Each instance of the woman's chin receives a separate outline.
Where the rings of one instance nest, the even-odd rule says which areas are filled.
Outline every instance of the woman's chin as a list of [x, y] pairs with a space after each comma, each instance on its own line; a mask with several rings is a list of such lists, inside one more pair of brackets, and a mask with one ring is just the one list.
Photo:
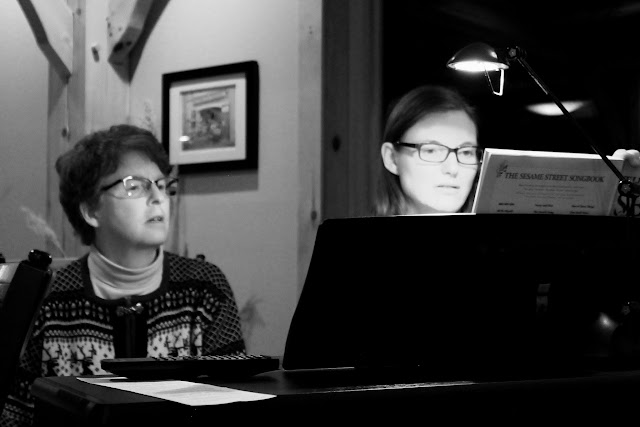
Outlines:
[[148, 233], [144, 238], [144, 245], [150, 247], [158, 247], [162, 245], [167, 241], [168, 237], [168, 233], [164, 232], [158, 232], [152, 233]]
[[453, 200], [448, 202], [442, 201], [438, 203], [427, 205], [429, 204], [424, 204], [418, 209], [416, 213], [425, 214], [440, 214], [455, 213], [459, 212], [463, 205], [465, 201]]

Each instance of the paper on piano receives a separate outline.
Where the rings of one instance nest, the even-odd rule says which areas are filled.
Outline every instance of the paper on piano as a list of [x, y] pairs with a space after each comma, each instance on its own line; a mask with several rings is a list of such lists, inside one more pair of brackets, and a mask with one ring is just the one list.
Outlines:
[[[617, 195], [618, 178], [598, 154], [514, 150], [486, 148], [472, 212], [477, 213], [567, 214], [580, 215], [611, 215]], [[610, 156], [607, 158], [621, 171], [624, 161]]]
[[258, 393], [218, 386], [178, 380], [158, 381], [135, 381], [122, 377], [79, 377], [78, 380], [92, 384], [127, 391], [193, 406], [217, 405], [243, 401], [252, 401], [268, 399], [276, 395]]

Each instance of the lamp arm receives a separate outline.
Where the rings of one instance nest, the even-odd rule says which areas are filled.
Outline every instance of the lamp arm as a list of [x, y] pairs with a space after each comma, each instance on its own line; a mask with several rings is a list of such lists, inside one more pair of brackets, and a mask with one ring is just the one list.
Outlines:
[[594, 142], [590, 136], [579, 124], [575, 118], [565, 107], [562, 103], [540, 79], [538, 76], [529, 65], [525, 59], [521, 58], [516, 58], [516, 60], [527, 72], [543, 91], [547, 95], [552, 99], [562, 112], [582, 134], [587, 140], [591, 147], [603, 160], [607, 165], [616, 175], [620, 180], [624, 180], [626, 178], [622, 174], [613, 164]]
[[629, 198], [635, 205], [635, 199], [640, 196], [640, 185], [633, 183], [622, 174], [595, 143], [588, 133], [580, 125], [575, 118], [565, 107], [559, 99], [540, 78], [530, 66], [524, 57], [523, 51], [518, 48], [512, 48], [508, 50], [508, 59], [517, 61], [527, 72], [529, 75], [548, 97], [549, 96], [562, 112], [573, 124], [587, 140], [591, 148], [596, 152], [619, 179], [618, 190], [620, 194]]

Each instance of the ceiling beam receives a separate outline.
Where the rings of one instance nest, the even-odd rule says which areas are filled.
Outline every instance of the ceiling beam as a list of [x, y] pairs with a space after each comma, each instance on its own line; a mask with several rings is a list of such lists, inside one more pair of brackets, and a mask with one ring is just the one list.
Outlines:
[[72, 73], [73, 67], [73, 13], [64, 0], [18, 0], [40, 48], [51, 65], [64, 80], [68, 79]]
[[145, 21], [154, 0], [109, 0], [109, 14], [107, 20], [109, 61], [114, 64], [122, 64], [126, 62], [130, 52], [134, 47], [144, 28]]

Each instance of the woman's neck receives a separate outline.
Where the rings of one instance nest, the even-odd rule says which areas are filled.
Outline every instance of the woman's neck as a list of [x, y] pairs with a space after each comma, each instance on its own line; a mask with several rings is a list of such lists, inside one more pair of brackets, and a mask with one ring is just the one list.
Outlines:
[[441, 213], [440, 211], [436, 210], [431, 207], [427, 205], [418, 204], [412, 203], [408, 203], [406, 209], [406, 215], [419, 215], [432, 214]]
[[138, 249], [139, 248], [117, 249], [103, 246], [96, 242], [94, 245], [101, 254], [112, 262], [125, 268], [136, 269], [146, 267], [152, 264], [156, 258], [161, 248], [153, 248], [153, 247]]

